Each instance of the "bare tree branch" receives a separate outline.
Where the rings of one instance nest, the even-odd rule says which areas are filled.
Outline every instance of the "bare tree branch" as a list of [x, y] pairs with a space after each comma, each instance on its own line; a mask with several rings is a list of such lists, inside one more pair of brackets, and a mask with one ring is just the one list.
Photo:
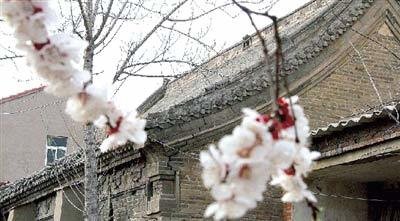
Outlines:
[[[117, 23], [118, 19], [114, 19], [112, 23], [108, 29], [107, 30], [107, 31], [101, 39], [96, 43], [95, 42], [94, 48], [97, 48], [101, 43], [102, 41], [103, 43], [112, 31]], [[121, 8], [120, 9], [116, 17], [119, 17], [122, 13], [123, 12], [128, 1], [125, 1], [125, 2]], [[100, 28], [97, 33], [98, 34], [97, 38], [96, 35], [93, 40], [95, 40], [99, 37], [104, 28], [104, 25], [101, 30]], [[109, 12], [107, 16], [107, 13], [105, 16], [109, 17]], [[95, 38], [96, 36], [96, 39]]]
[[94, 23], [95, 17], [92, 15], [94, 15], [93, 10], [93, 0], [85, 0], [86, 2], [86, 12], [87, 12], [86, 14], [88, 18], [89, 30], [87, 31], [91, 33], [89, 34], [87, 35], [91, 37], [93, 36], [93, 34]]
[[[168, 18], [168, 21], [173, 22], [187, 22], [196, 20], [208, 15], [218, 10], [221, 10], [229, 6], [234, 5], [234, 3], [230, 2], [228, 3], [222, 4], [218, 6], [216, 6], [197, 15], [194, 15], [190, 17], [179, 19], [181, 18]], [[164, 16], [161, 12], [150, 9], [141, 5], [135, 4], [135, 5], [140, 7], [147, 11], [158, 14], [162, 16]], [[239, 1], [237, 2], [241, 3], [258, 4], [264, 1], [262, 0], [261, 0], [257, 2], [247, 1]]]
[[120, 67], [117, 71], [114, 76], [113, 83], [116, 82], [116, 81], [121, 73], [123, 73], [126, 67], [126, 66], [138, 49], [155, 33], [166, 20], [182, 6], [189, 0], [184, 0], [175, 7], [153, 27], [151, 31], [147, 33], [147, 35], [139, 42], [132, 48], [130, 48], [125, 59]]
[[19, 55], [14, 55], [12, 56], [8, 56], [0, 57], [0, 61], [5, 60], [12, 60], [17, 58], [21, 58], [25, 56]]
[[[95, 54], [99, 54], [100, 53], [113, 41], [115, 37], [118, 33], [119, 31], [122, 27], [124, 23], [125, 22], [121, 22], [121, 23], [116, 29], [113, 34], [108, 40], [106, 39], [103, 41], [98, 41], [98, 44], [95, 49], [97, 50]], [[102, 46], [99, 50], [98, 48], [101, 44]], [[103, 42], [106, 41], [105, 43]]]
[[[96, 0], [94, 5], [94, 9], [92, 13], [92, 17], [94, 21], [96, 18], [97, 13], [99, 9], [99, 5], [100, 7], [101, 5], [102, 0]], [[115, 0], [110, 0], [108, 1], [112, 2]], [[111, 2], [110, 4], [112, 4]]]
[[177, 74], [179, 75], [155, 75], [145, 74], [147, 75], [142, 74], [138, 74], [126, 72], [123, 72], [123, 74], [126, 74], [128, 76], [143, 77], [152, 78], [178, 78], [182, 75]]
[[[140, 68], [134, 71], [129, 71], [130, 74], [135, 74], [141, 71], [150, 64], [152, 64], [152, 62], [154, 62], [158, 59], [159, 59], [163, 56], [164, 52], [169, 50], [171, 46], [167, 42], [164, 47], [160, 47], [160, 50], [157, 51], [162, 51], [155, 56], [154, 56], [152, 60], [148, 62], [148, 64], [143, 65], [139, 67]], [[117, 79], [117, 81], [122, 81], [122, 82], [119, 87], [120, 88], [126, 81], [127, 77], [131, 76], [133, 75], [128, 75], [130, 76], [125, 76], [124, 78], [120, 79], [120, 75]], [[118, 92], [116, 90], [116, 92], [114, 94]]]
[[[106, 24], [108, 19], [109, 19], [110, 14], [114, 1], [115, 0], [109, 0], [109, 3], [106, 11], [102, 16], [102, 21], [99, 28], [98, 28], [96, 33], [93, 38], [93, 41], [96, 41], [101, 34], [104, 29], [105, 24]], [[122, 13], [124, 7], [123, 7], [122, 7], [119, 14]], [[111, 30], [115, 24], [110, 27], [109, 30], [110, 32]], [[127, 4], [125, 2], [124, 6]], [[114, 20], [115, 22], [116, 24], [116, 20]], [[97, 14], [97, 11], [96, 12]]]
[[71, 4], [69, 4], [71, 20], [72, 28], [73, 33], [77, 35], [80, 39], [84, 39], [84, 37], [80, 34], [78, 30], [77, 30], [80, 19], [81, 17], [82, 19], [82, 16], [78, 16], [77, 20], [75, 23], [74, 13], [73, 15], [73, 10], [72, 1], [70, 0], [69, 3]]
[[186, 61], [177, 59], [160, 59], [162, 60], [157, 60], [145, 62], [140, 62], [125, 66], [127, 67], [125, 68], [130, 68], [138, 66], [153, 64], [166, 63], [181, 63], [189, 65], [194, 67], [198, 67], [199, 65], [190, 61]]
[[84, 7], [83, 4], [82, 0], [77, 0], [79, 5], [81, 16], [82, 14], [83, 22], [86, 30], [87, 32], [90, 28], [89, 22], [89, 18], [88, 18]]
[[162, 25], [159, 27], [173, 31], [182, 35], [197, 42], [201, 45], [208, 49], [214, 51], [212, 52], [219, 53], [214, 49], [215, 48], [205, 43], [199, 39], [194, 37], [187, 33], [185, 33], [181, 31], [171, 27], [167, 27]]
[[168, 21], [175, 22], [186, 22], [196, 20], [201, 18], [213, 12], [231, 5], [233, 5], [233, 3], [229, 2], [230, 3], [223, 4], [213, 8], [200, 14], [186, 18], [181, 19], [177, 18], [169, 18]]

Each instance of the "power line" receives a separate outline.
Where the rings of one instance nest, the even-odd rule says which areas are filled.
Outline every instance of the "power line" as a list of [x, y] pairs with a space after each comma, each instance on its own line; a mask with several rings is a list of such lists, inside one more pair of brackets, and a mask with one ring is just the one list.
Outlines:
[[[62, 186], [60, 181], [58, 177], [59, 173], [63, 177], [66, 182], [69, 183], [69, 181], [65, 174], [64, 174], [62, 170], [57, 170], [58, 175], [56, 175], [56, 178], [60, 188], [68, 202], [75, 208], [80, 211], [84, 213], [85, 212], [78, 207], [80, 206], [75, 205], [68, 197]], [[82, 206], [84, 206], [84, 202], [80, 199], [79, 195], [78, 192], [79, 193], [84, 196], [84, 195], [77, 186], [75, 192], [74, 187], [74, 185], [70, 184], [72, 185], [69, 185], [71, 190]], [[62, 116], [61, 111], [58, 105], [56, 105], [56, 108], [59, 112], [63, 120], [67, 131], [73, 140], [74, 141], [75, 141], [78, 148], [81, 148], [70, 131], [67, 125], [65, 118]], [[43, 125], [45, 129], [45, 134], [49, 134], [47, 121], [45, 121], [41, 111], [39, 111], [40, 117]], [[65, 161], [73, 168], [73, 172], [79, 177], [79, 175], [75, 168], [72, 164], [72, 162]], [[72, 177], [73, 179], [77, 179], [77, 177], [72, 172]], [[75, 164], [76, 163], [78, 159], [74, 159]], [[55, 104], [58, 102], [52, 102]]]
[[[57, 181], [59, 185], [60, 190], [62, 191], [65, 197], [70, 204], [71, 205], [76, 209], [84, 214], [85, 214], [85, 211], [79, 208], [79, 206], [73, 203], [69, 198], [64, 190], [62, 186], [62, 184], [59, 179], [57, 174], [56, 177], [55, 175]], [[81, 205], [84, 203], [79, 199], [79, 197], [75, 192], [72, 187], [72, 186], [71, 184], [71, 189], [75, 195], [75, 197], [79, 200]], [[64, 179], [66, 179], [62, 172], [60, 173], [63, 175]], [[65, 181], [69, 182], [68, 180]], [[61, 171], [56, 171], [59, 172]]]
[[322, 196], [325, 197], [338, 198], [352, 200], [366, 201], [373, 202], [400, 202], [400, 200], [390, 200], [382, 199], [370, 198], [354, 197], [346, 196], [335, 194], [329, 194], [318, 192], [312, 192], [316, 195]]

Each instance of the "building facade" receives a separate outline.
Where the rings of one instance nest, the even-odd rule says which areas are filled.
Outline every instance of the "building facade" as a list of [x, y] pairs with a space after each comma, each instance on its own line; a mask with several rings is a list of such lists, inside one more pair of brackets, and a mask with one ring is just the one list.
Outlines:
[[[400, 152], [398, 101], [400, 90], [400, 2], [395, 0], [314, 0], [279, 21], [285, 55], [284, 74], [288, 77], [290, 91], [298, 95], [311, 124], [312, 149], [319, 150], [322, 154], [307, 182], [318, 198], [318, 205], [324, 209], [319, 215], [325, 220], [398, 220]], [[233, 129], [241, 121], [241, 108], [250, 107], [265, 113], [271, 110], [270, 82], [267, 75], [274, 67], [264, 66], [262, 51], [257, 37], [253, 35], [229, 49], [221, 55], [212, 59], [202, 67], [164, 85], [139, 108], [141, 115], [148, 120], [146, 129], [150, 137], [144, 148], [138, 150], [131, 144], [98, 156], [99, 196], [102, 220], [202, 220], [206, 206], [213, 200], [202, 184], [198, 154]], [[7, 186], [0, 191], [0, 207], [5, 221], [36, 220], [84, 220], [82, 184], [83, 162], [82, 152], [75, 152], [43, 170]], [[265, 200], [240, 220], [310, 220], [310, 210], [303, 204], [283, 204], [280, 200], [282, 193], [271, 186], [265, 194]], [[269, 43], [269, 48], [273, 49], [273, 29], [268, 27], [262, 32]], [[271, 54], [271, 65], [274, 58]]]
[[62, 157], [67, 153], [71, 153], [77, 149], [76, 141], [82, 147], [82, 135], [83, 127], [79, 124], [73, 122], [64, 112], [65, 100], [51, 96], [43, 91], [44, 87], [34, 88], [23, 92], [0, 100], [0, 182], [6, 183], [15, 181], [20, 178], [28, 176]]

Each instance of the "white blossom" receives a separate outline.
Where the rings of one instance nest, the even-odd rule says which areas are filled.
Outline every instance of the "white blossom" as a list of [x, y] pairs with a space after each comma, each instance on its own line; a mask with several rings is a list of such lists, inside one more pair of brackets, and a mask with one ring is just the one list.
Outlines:
[[19, 42], [19, 44], [25, 44], [28, 40], [36, 43], [46, 43], [48, 35], [46, 25], [50, 24], [50, 22], [54, 17], [53, 13], [48, 9], [47, 5], [47, 1], [41, 1], [37, 0], [29, 1], [2, 1], [0, 6], [1, 10], [1, 14], [5, 16], [14, 29], [14, 35]]
[[247, 210], [246, 206], [238, 202], [234, 201], [227, 201], [225, 202], [217, 202], [210, 204], [207, 208], [205, 212], [205, 217], [209, 217], [213, 216], [215, 220], [221, 220], [225, 218], [236, 219], [241, 217], [244, 216], [247, 211]]
[[310, 151], [308, 148], [302, 147], [298, 152], [295, 157], [294, 162], [295, 162], [294, 167], [297, 172], [301, 175], [305, 177], [311, 170], [311, 168], [313, 161], [320, 157], [320, 153], [315, 151]]
[[205, 186], [205, 187], [210, 188], [218, 184], [223, 180], [226, 175], [227, 171], [226, 165], [223, 161], [220, 151], [213, 145], [209, 146], [209, 151], [202, 151], [200, 154], [200, 162], [203, 168], [202, 175], [203, 182]]
[[286, 140], [279, 140], [277, 141], [272, 143], [270, 147], [269, 146], [270, 153], [268, 157], [269, 160], [273, 162], [273, 164], [276, 168], [281, 170], [287, 168], [291, 166], [294, 160], [297, 150], [295, 150], [299, 147], [297, 147], [295, 142], [290, 141]]
[[228, 135], [222, 138], [220, 141], [218, 145], [219, 149], [223, 152], [225, 156], [232, 158], [234, 161], [236, 157], [240, 157], [239, 155], [241, 151], [246, 151], [246, 149], [251, 148], [253, 147], [256, 140], [256, 137], [254, 133], [242, 127], [236, 127], [234, 130], [232, 135]]
[[142, 119], [137, 118], [135, 113], [131, 113], [124, 116], [120, 116], [118, 120], [115, 123], [115, 127], [111, 126], [110, 130], [113, 130], [109, 137], [105, 139], [99, 149], [103, 152], [113, 149], [117, 146], [123, 145], [128, 141], [130, 141], [140, 145], [144, 144], [147, 138], [147, 135], [144, 129], [146, 121]]
[[223, 184], [216, 186], [212, 189], [211, 193], [213, 197], [218, 201], [210, 205], [205, 212], [205, 217], [209, 217], [213, 215], [215, 220], [220, 220], [224, 218], [234, 219], [242, 217], [248, 209], [252, 209], [256, 207], [256, 201], [252, 200], [247, 197], [236, 196], [236, 192], [234, 191], [233, 184]]
[[296, 202], [306, 199], [315, 203], [315, 198], [302, 179], [311, 171], [312, 161], [319, 157], [319, 153], [308, 149], [309, 126], [303, 110], [297, 103], [298, 98], [293, 96], [291, 105], [288, 98], [278, 100], [279, 107], [278, 111], [272, 115], [262, 115], [251, 109], [243, 109], [244, 116], [241, 124], [233, 129], [232, 133], [221, 138], [217, 146], [211, 145], [208, 151], [200, 152], [200, 161], [203, 168], [202, 176], [204, 185], [211, 190], [211, 194], [215, 202], [209, 205], [205, 213], [206, 217], [213, 216], [216, 221], [226, 218], [240, 218], [249, 210], [255, 208], [257, 203], [263, 199], [263, 193], [267, 187], [267, 183], [272, 179], [271, 184], [281, 186], [284, 191], [282, 201], [289, 202]]
[[250, 158], [245, 160], [240, 160], [235, 164], [232, 165], [231, 171], [227, 179], [228, 182], [232, 184], [233, 188], [236, 198], [248, 199], [247, 201], [255, 203], [263, 199], [263, 193], [266, 189], [266, 183], [268, 180], [269, 175], [269, 171], [265, 169], [266, 165], [262, 162], [253, 162]]
[[312, 193], [311, 191], [307, 190], [307, 186], [304, 182], [302, 178], [299, 176], [291, 176], [284, 174], [282, 174], [278, 177], [274, 178], [271, 182], [272, 185], [277, 185], [279, 184], [285, 192], [282, 198], [283, 203], [284, 202], [298, 202], [303, 200], [306, 199], [312, 202], [316, 202], [317, 201], [315, 197]]
[[[38, 70], [39, 74], [45, 77], [51, 74], [52, 71], [64, 71], [65, 74], [69, 74], [71, 72], [76, 72], [77, 67], [82, 60], [83, 52], [82, 48], [85, 48], [86, 43], [80, 40], [76, 39], [60, 34], [48, 38], [49, 40], [48, 44], [44, 45], [40, 50], [32, 49], [28, 51], [28, 62]], [[43, 70], [48, 70], [50, 73], [43, 73], [42, 74]]]
[[96, 89], [90, 85], [83, 91], [69, 98], [66, 105], [66, 113], [70, 115], [73, 120], [86, 123], [87, 122], [93, 121], [99, 118], [102, 114], [106, 112], [108, 107], [105, 94], [105, 91], [101, 91], [100, 89]]
[[77, 82], [73, 80], [75, 79], [67, 79], [63, 81], [55, 81], [54, 83], [50, 83], [49, 80], [47, 86], [45, 89], [46, 92], [52, 94], [56, 96], [65, 97], [72, 96], [80, 92], [83, 87], [83, 83], [82, 85], [81, 82]]

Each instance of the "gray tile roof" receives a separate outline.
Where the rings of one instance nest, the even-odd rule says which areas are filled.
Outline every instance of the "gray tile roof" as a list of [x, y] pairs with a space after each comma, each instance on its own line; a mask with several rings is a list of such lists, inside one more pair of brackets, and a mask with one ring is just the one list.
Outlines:
[[338, 121], [339, 122], [332, 123], [324, 127], [321, 127], [311, 131], [311, 137], [321, 137], [335, 132], [336, 131], [340, 131], [346, 128], [357, 126], [366, 123], [372, 122], [380, 118], [389, 117], [395, 121], [399, 121], [400, 114], [399, 116], [400, 103], [392, 103], [374, 109], [358, 115]]
[[[263, 58], [262, 50], [256, 35], [252, 34], [252, 43], [249, 48], [243, 50], [242, 41], [234, 45], [219, 55], [211, 59], [200, 67], [169, 83], [164, 92], [164, 96], [149, 109], [146, 114], [165, 111], [171, 107], [181, 104], [208, 92], [210, 88], [215, 88], [218, 84], [222, 84], [227, 81], [231, 81], [237, 77], [243, 70], [259, 66]], [[281, 34], [284, 36], [289, 36], [299, 31], [328, 10], [333, 3], [337, 2], [334, 0], [315, 0], [308, 3], [299, 9], [283, 18], [279, 21]], [[273, 30], [269, 25], [264, 31], [268, 44], [269, 51], [274, 51]]]
[[[84, 169], [84, 156], [82, 151], [78, 150], [68, 155], [61, 159], [56, 161], [52, 165], [47, 166], [31, 175], [32, 176], [25, 177], [1, 187], [0, 192], [0, 209], [10, 205], [25, 197], [29, 196], [32, 201], [34, 198], [34, 193], [48, 190], [53, 191], [55, 187], [61, 186], [64, 182], [78, 181], [80, 182], [82, 178]], [[98, 172], [106, 171], [115, 166], [138, 158], [142, 155], [135, 147], [134, 144], [129, 143], [122, 147], [112, 151], [97, 155], [99, 168]]]
[[[218, 111], [243, 100], [248, 96], [258, 94], [257, 91], [267, 90], [269, 84], [266, 78], [265, 71], [273, 71], [272, 67], [266, 68], [262, 62], [262, 53], [256, 37], [253, 35], [253, 45], [243, 51], [240, 44], [236, 45], [223, 54], [212, 59], [201, 68], [195, 70], [169, 83], [165, 86], [161, 96], [157, 96], [157, 101], [152, 100], [148, 101], [154, 103], [143, 115], [148, 122], [146, 129], [150, 130], [154, 128], [164, 128], [197, 119]], [[374, 0], [355, 0], [351, 1], [331, 0], [314, 0], [302, 8], [284, 18], [280, 22], [282, 29], [281, 33], [283, 40], [283, 49], [286, 56], [286, 61], [284, 65], [285, 74], [289, 75], [289, 82], [294, 73], [303, 65], [310, 63], [332, 43], [348, 30], [372, 4]], [[265, 31], [271, 52], [273, 48], [272, 31], [270, 26]], [[271, 64], [275, 57], [271, 56]], [[298, 39], [307, 39], [302, 41]]]

